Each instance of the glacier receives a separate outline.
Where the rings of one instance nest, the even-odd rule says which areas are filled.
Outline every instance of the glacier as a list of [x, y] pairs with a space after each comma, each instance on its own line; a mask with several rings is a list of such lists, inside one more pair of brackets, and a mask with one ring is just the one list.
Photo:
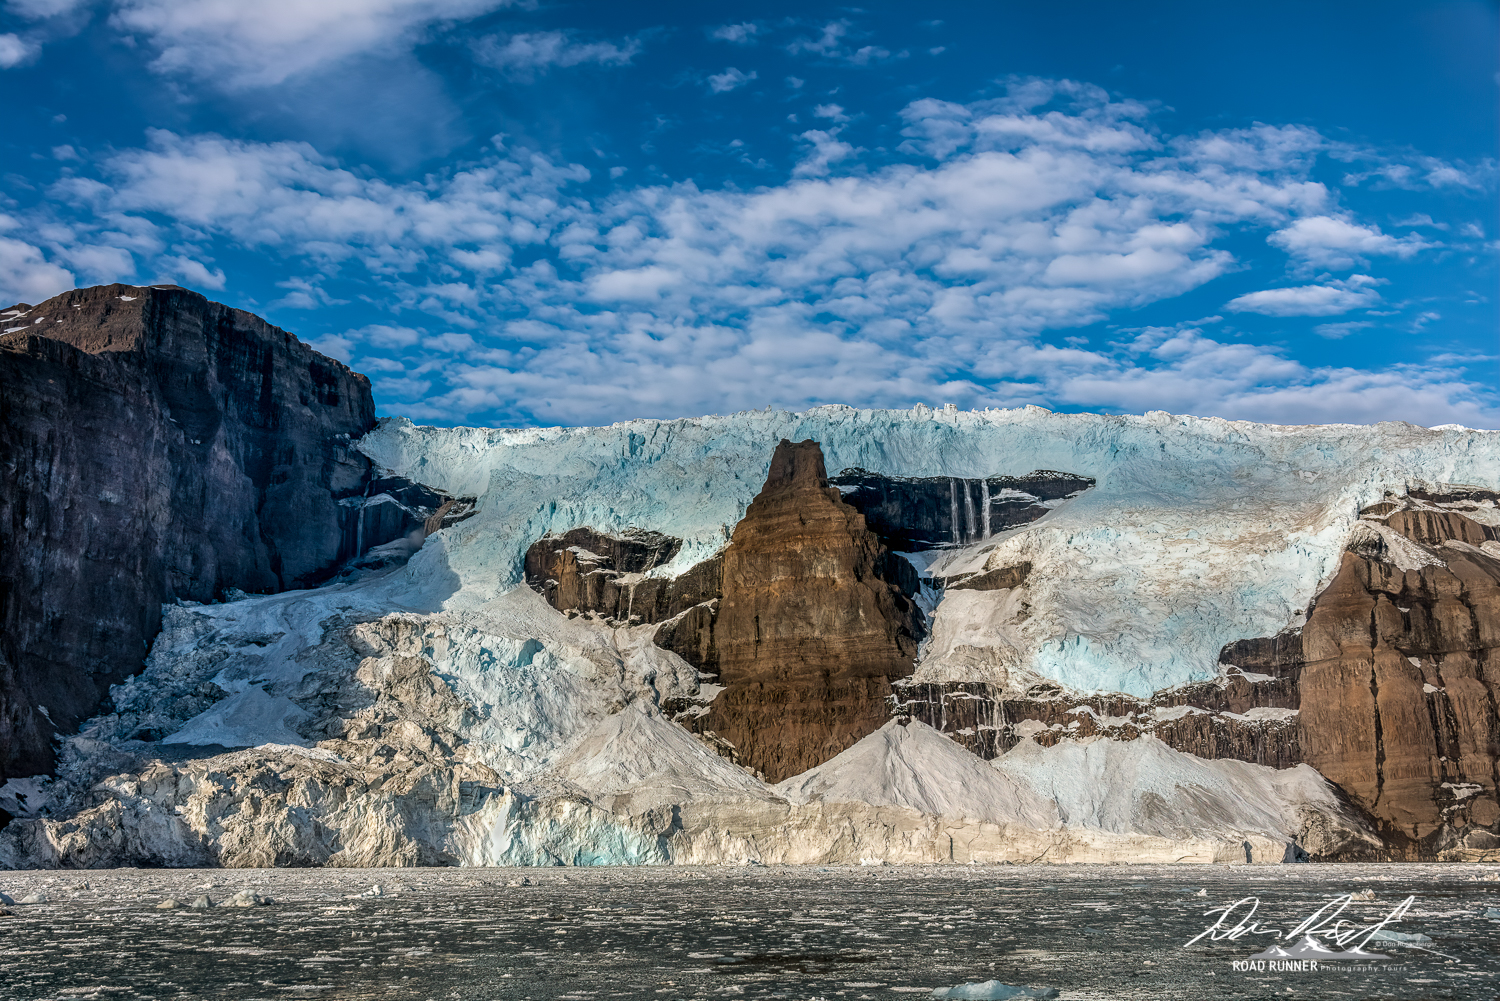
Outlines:
[[[585, 525], [607, 534], [642, 528], [683, 539], [678, 556], [649, 574], [670, 577], [721, 551], [763, 481], [778, 439], [820, 441], [830, 472], [854, 466], [890, 476], [982, 478], [1057, 469], [1095, 479], [1095, 486], [1024, 526], [912, 557], [936, 577], [1031, 563], [1027, 608], [1009, 591], [933, 591], [933, 631], [915, 667], [921, 681], [985, 681], [1020, 688], [1042, 678], [1073, 692], [1150, 693], [1216, 677], [1224, 644], [1297, 627], [1337, 566], [1363, 507], [1415, 487], [1458, 484], [1500, 487], [1500, 438], [1490, 432], [1402, 424], [1275, 426], [1186, 416], [1061, 414], [1034, 407], [967, 412], [918, 406], [906, 412], [826, 406], [799, 413], [769, 410], [682, 420], [637, 420], [600, 428], [442, 429], [387, 418], [357, 446], [385, 471], [455, 497], [478, 497], [475, 516], [431, 535], [401, 568], [315, 589], [170, 608], [142, 672], [114, 690], [114, 709], [65, 739], [56, 779], [13, 780], [17, 820], [0, 833], [0, 865], [219, 864], [631, 864], [667, 862], [1111, 860], [1282, 861], [1293, 844], [1371, 839], [1315, 771], [1196, 759], [1153, 740], [1029, 743], [987, 763], [920, 723], [888, 725], [817, 769], [774, 787], [727, 761], [660, 712], [665, 699], [712, 696], [694, 667], [650, 642], [651, 629], [563, 616], [522, 583], [524, 552], [541, 536]], [[1492, 503], [1477, 516], [1500, 524]]]
[[447, 607], [471, 607], [520, 582], [523, 552], [538, 536], [583, 525], [611, 533], [635, 526], [685, 539], [676, 561], [655, 572], [669, 577], [719, 551], [762, 483], [777, 439], [820, 441], [830, 470], [857, 467], [895, 476], [981, 477], [1056, 468], [1096, 479], [1096, 486], [1039, 522], [948, 554], [934, 574], [1030, 560], [1035, 612], [1026, 627], [1021, 663], [1037, 674], [1081, 691], [1120, 691], [1137, 695], [1214, 676], [1222, 645], [1236, 638], [1274, 634], [1296, 622], [1333, 570], [1360, 509], [1406, 488], [1444, 484], [1500, 485], [1500, 441], [1494, 433], [1454, 428], [1432, 430], [1407, 424], [1276, 426], [1151, 412], [1143, 416], [1060, 414], [1041, 409], [877, 411], [830, 405], [801, 413], [755, 412], [690, 420], [625, 422], [607, 428], [498, 430], [422, 428], [401, 419], [386, 420], [359, 444], [381, 466], [454, 496], [480, 496], [480, 515], [455, 529], [441, 552], [418, 553], [411, 575], [437, 560], [460, 581]]

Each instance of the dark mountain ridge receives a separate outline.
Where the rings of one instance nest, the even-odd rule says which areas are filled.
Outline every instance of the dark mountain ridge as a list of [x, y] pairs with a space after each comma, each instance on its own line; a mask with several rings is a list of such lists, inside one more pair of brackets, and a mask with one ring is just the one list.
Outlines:
[[20, 304], [0, 312], [0, 555], [0, 779], [50, 770], [53, 732], [68, 733], [97, 711], [110, 686], [137, 670], [159, 625], [162, 602], [214, 601], [231, 589], [270, 592], [317, 584], [352, 554], [345, 539], [357, 508], [338, 501], [364, 492], [371, 465], [351, 444], [376, 423], [369, 380], [258, 317], [174, 286], [140, 287], [116, 284], [67, 292], [35, 306]]

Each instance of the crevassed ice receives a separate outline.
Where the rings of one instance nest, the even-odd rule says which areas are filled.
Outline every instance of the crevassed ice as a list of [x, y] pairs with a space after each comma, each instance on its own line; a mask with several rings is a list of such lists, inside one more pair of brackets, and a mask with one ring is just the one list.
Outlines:
[[480, 497], [477, 516], [443, 533], [442, 546], [429, 546], [381, 587], [393, 606], [403, 601], [401, 590], [445, 577], [444, 609], [477, 608], [521, 581], [524, 551], [538, 536], [583, 525], [611, 533], [634, 527], [684, 538], [680, 556], [652, 573], [675, 574], [721, 549], [765, 476], [778, 439], [820, 441], [830, 473], [853, 466], [891, 475], [977, 478], [1052, 469], [1094, 477], [1098, 485], [1030, 526], [981, 541], [947, 560], [980, 568], [1030, 560], [1030, 617], [1007, 636], [1024, 674], [1052, 678], [1074, 689], [1122, 691], [1137, 695], [1213, 676], [1221, 646], [1237, 638], [1272, 634], [1287, 626], [1329, 579], [1360, 508], [1414, 484], [1500, 486], [1500, 441], [1488, 433], [1452, 428], [1438, 431], [1405, 424], [1282, 426], [1168, 415], [1122, 416], [1053, 413], [1037, 408], [972, 412], [863, 410], [832, 405], [803, 412], [758, 412], [672, 421], [640, 420], [598, 428], [488, 429], [419, 427], [402, 418], [384, 420], [358, 446], [384, 468], [452, 495]]

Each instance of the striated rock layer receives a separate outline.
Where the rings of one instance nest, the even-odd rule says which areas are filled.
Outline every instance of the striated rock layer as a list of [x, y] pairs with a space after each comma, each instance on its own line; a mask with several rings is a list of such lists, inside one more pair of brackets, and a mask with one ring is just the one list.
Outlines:
[[230, 589], [268, 592], [314, 584], [352, 553], [345, 542], [351, 508], [339, 506], [340, 496], [360, 494], [371, 466], [349, 443], [376, 423], [368, 380], [257, 317], [180, 288], [112, 285], [68, 292], [36, 306], [22, 305], [1, 311], [0, 365], [0, 475], [0, 778], [51, 770], [53, 732], [68, 734], [96, 711], [109, 686], [137, 670], [159, 625], [162, 602], [215, 600]]
[[764, 487], [749, 506], [723, 555], [723, 594], [713, 632], [722, 691], [707, 712], [690, 723], [696, 730], [711, 732], [734, 747], [738, 760], [776, 782], [828, 760], [885, 723], [891, 681], [910, 674], [922, 628], [922, 613], [909, 598], [915, 575], [909, 564], [888, 551], [866, 524], [863, 516], [830, 488], [819, 444], [782, 440], [776, 449]]

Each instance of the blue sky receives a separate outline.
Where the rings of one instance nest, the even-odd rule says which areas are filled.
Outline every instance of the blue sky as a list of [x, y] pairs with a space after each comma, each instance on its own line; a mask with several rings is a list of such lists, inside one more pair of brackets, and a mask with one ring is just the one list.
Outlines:
[[1500, 428], [1496, 292], [1500, 18], [1495, 2], [1035, 4], [515, 3], [489, 0], [0, 0], [0, 300], [34, 302], [78, 284], [173, 281], [263, 315], [372, 377], [381, 411], [435, 424], [556, 425], [820, 404], [1010, 406], [1114, 412], [1158, 410], [1290, 423], [1393, 420]]

